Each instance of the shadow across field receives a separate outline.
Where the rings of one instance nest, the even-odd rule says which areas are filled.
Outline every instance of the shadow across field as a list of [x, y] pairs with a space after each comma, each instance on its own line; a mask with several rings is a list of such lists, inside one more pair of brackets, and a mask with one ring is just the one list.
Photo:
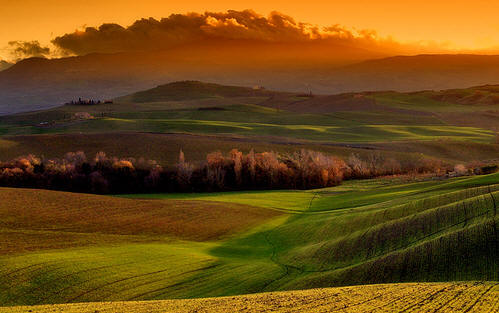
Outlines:
[[[62, 242], [68, 240], [62, 235], [86, 236], [94, 241], [69, 247], [56, 245], [57, 237], [46, 238], [42, 236], [32, 242], [44, 241], [53, 243], [0, 255], [0, 303], [8, 305], [100, 301], [190, 298], [243, 294], [267, 291], [392, 282], [498, 280], [499, 255], [497, 231], [497, 209], [499, 197], [499, 174], [492, 174], [439, 181], [430, 180], [417, 182], [383, 179], [364, 181], [350, 181], [338, 187], [308, 191], [268, 191], [239, 193], [154, 195], [157, 199], [142, 200], [82, 195], [45, 191], [1, 189], [2, 194], [11, 196], [17, 210], [4, 205], [1, 225], [5, 239], [16, 238], [7, 232], [15, 227], [27, 234], [60, 234]], [[40, 202], [40, 207], [30, 208], [21, 204], [29, 196], [32, 203]], [[26, 198], [13, 199], [21, 193], [26, 193]], [[129, 195], [135, 199], [144, 195]]]

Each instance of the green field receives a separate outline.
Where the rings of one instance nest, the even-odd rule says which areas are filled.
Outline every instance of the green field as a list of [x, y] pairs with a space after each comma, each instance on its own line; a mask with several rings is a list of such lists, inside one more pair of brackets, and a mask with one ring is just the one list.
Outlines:
[[[3, 134], [63, 133], [85, 131], [126, 131], [179, 132], [238, 133], [248, 135], [267, 135], [308, 139], [347, 142], [354, 141], [386, 141], [411, 139], [424, 140], [447, 137], [462, 137], [470, 140], [487, 141], [491, 139], [488, 125], [473, 123], [467, 125], [451, 119], [455, 116], [483, 118], [482, 114], [487, 113], [492, 116], [499, 107], [499, 102], [486, 105], [476, 104], [464, 104], [458, 100], [451, 102], [444, 98], [434, 99], [441, 94], [434, 92], [408, 93], [380, 92], [367, 95], [357, 94], [342, 96], [340, 100], [334, 97], [318, 96], [310, 99], [297, 97], [290, 93], [280, 93], [268, 91], [253, 91], [248, 88], [223, 86], [196, 82], [176, 83], [116, 99], [114, 104], [84, 105], [67, 105], [48, 110], [0, 117]], [[78, 112], [89, 112], [95, 119], [87, 120], [74, 120], [74, 114]], [[49, 122], [49, 126], [41, 127], [38, 123]], [[471, 93], [472, 89], [459, 91]], [[365, 103], [359, 103], [359, 96]], [[227, 95], [226, 88], [231, 90]]]
[[[299, 97], [295, 94], [191, 82], [179, 82], [115, 99], [114, 103], [94, 105], [66, 105], [47, 110], [0, 117], [0, 161], [31, 153], [53, 158], [61, 156], [68, 151], [82, 150], [91, 155], [101, 151], [120, 157], [143, 157], [157, 160], [161, 163], [175, 162], [179, 150], [183, 148], [189, 160], [198, 161], [204, 159], [206, 154], [215, 150], [230, 151], [233, 147], [246, 152], [253, 148], [258, 151], [292, 152], [302, 148], [311, 149], [346, 157], [353, 153], [364, 155], [376, 151], [399, 160], [410, 160], [422, 156], [438, 158], [450, 163], [479, 161], [488, 162], [499, 158], [499, 147], [496, 134], [499, 123], [499, 102], [494, 100], [497, 95], [497, 87], [489, 86], [458, 90], [409, 93], [383, 92], [350, 94], [330, 96]], [[83, 112], [90, 114], [83, 118], [76, 115]]]
[[[4, 120], [4, 135], [75, 133], [130, 132], [225, 134], [245, 136], [267, 136], [323, 142], [358, 143], [401, 141], [413, 140], [424, 141], [440, 139], [449, 139], [487, 143], [493, 142], [495, 138], [492, 131], [477, 127], [467, 127], [444, 124], [438, 121], [433, 124], [416, 120], [409, 124], [407, 120], [398, 121], [403, 124], [392, 124], [394, 121], [380, 112], [366, 118], [363, 113], [335, 114], [308, 114], [284, 112], [248, 104], [231, 104], [219, 106], [224, 110], [199, 110], [202, 106], [174, 110], [169, 110], [169, 102], [163, 103], [164, 111], [138, 112], [121, 112], [97, 113], [94, 119], [76, 121], [64, 119], [71, 116], [73, 108], [64, 107], [45, 113], [38, 113], [26, 117], [30, 122]], [[61, 120], [50, 126], [44, 127], [33, 125], [33, 121], [45, 121], [60, 115]], [[126, 106], [119, 108], [121, 110], [126, 110]], [[95, 107], [104, 110], [105, 107]], [[85, 111], [86, 107], [78, 109]]]
[[499, 253], [495, 230], [497, 222], [497, 202], [499, 198], [499, 174], [441, 180], [410, 181], [398, 178], [352, 181], [338, 187], [307, 191], [267, 191], [206, 194], [130, 195], [125, 198], [85, 195], [48, 191], [1, 189], [0, 193], [9, 203], [0, 204], [0, 242], [10, 242], [12, 247], [1, 250], [0, 305], [21, 305], [97, 301], [144, 300], [222, 296], [270, 291], [391, 282], [464, 281], [499, 281]]
[[[0, 306], [34, 305], [126, 300], [135, 309], [139, 306], [197, 308], [207, 302], [139, 302], [145, 300], [185, 299], [340, 286], [363, 285], [357, 289], [341, 289], [285, 294], [291, 303], [304, 304], [302, 298], [315, 299], [345, 292], [345, 298], [367, 292], [368, 299], [355, 297], [356, 309], [375, 299], [380, 310], [410, 311], [419, 306], [439, 310], [458, 300], [464, 313], [497, 306], [497, 302], [483, 302], [496, 292], [499, 279], [499, 241], [497, 231], [499, 196], [499, 173], [453, 178], [420, 176], [386, 177], [375, 179], [346, 181], [340, 186], [314, 190], [286, 190], [175, 194], [134, 194], [115, 196], [100, 196], [31, 189], [0, 188]], [[57, 158], [70, 151], [85, 151], [90, 159], [100, 150], [111, 156], [153, 159], [163, 165], [175, 163], [182, 148], [189, 162], [200, 162], [214, 150], [275, 151], [284, 154], [304, 149], [321, 151], [347, 159], [353, 152], [366, 159], [374, 153], [409, 164], [424, 157], [435, 158], [452, 165], [463, 163], [494, 164], [499, 160], [497, 86], [488, 86], [457, 90], [408, 93], [382, 92], [308, 97], [294, 94], [193, 82], [180, 82], [118, 98], [112, 103], [91, 106], [67, 105], [48, 110], [0, 117], [0, 161], [6, 161], [21, 155], [36, 154], [43, 158]], [[82, 305], [82, 311], [113, 310], [118, 303]], [[249, 296], [233, 300], [244, 312], [244, 304], [255, 300]], [[69, 307], [38, 307], [39, 311], [75, 309]], [[228, 306], [222, 299], [213, 304], [223, 312]], [[402, 285], [370, 287], [365, 284], [398, 283]], [[402, 284], [413, 282], [454, 282], [447, 284]], [[22, 312], [32, 307], [6, 308]], [[401, 298], [413, 304], [400, 307]], [[395, 296], [393, 288], [403, 291]]]

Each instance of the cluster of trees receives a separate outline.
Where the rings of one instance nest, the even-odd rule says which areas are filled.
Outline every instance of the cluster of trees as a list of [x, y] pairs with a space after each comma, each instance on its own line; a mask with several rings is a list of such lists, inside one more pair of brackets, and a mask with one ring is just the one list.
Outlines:
[[109, 103], [113, 103], [113, 101], [112, 100], [108, 100], [100, 101], [102, 100], [85, 99], [79, 98], [77, 101], [73, 100], [64, 104], [69, 105], [95, 105], [103, 103], [107, 104]]
[[410, 173], [439, 173], [446, 170], [441, 162], [422, 158], [416, 162], [402, 164], [394, 159], [387, 159], [378, 153], [373, 153], [366, 157], [352, 155], [345, 161], [339, 158], [314, 151], [304, 150], [289, 154], [280, 154], [273, 152], [256, 153], [252, 151], [246, 154], [235, 149], [226, 154], [219, 152], [208, 153], [205, 162], [191, 163], [185, 160], [184, 152], [180, 151], [177, 164], [162, 166], [155, 161], [142, 159], [109, 157], [103, 152], [97, 153], [95, 157], [90, 159], [82, 152], [69, 152], [63, 158], [46, 160], [32, 155], [18, 158], [9, 162], [0, 163], [0, 186], [40, 188], [80, 192], [105, 193], [179, 192], [266, 189], [307, 189], [334, 186], [340, 184], [343, 179], [362, 178]]

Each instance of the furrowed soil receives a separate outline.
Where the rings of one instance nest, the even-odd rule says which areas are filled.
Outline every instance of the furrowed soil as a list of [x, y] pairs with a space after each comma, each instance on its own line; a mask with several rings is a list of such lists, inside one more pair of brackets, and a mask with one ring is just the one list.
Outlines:
[[418, 283], [404, 284], [370, 285], [336, 288], [315, 289], [300, 291], [278, 292], [229, 297], [182, 300], [144, 301], [89, 303], [69, 304], [22, 307], [0, 308], [1, 313], [22, 313], [27, 312], [50, 313], [57, 312], [78, 313], [131, 312], [135, 313], [148, 312], [285, 312], [344, 312], [348, 313], [367, 312], [463, 312], [490, 313], [499, 311], [499, 284], [471, 282], [469, 283]]

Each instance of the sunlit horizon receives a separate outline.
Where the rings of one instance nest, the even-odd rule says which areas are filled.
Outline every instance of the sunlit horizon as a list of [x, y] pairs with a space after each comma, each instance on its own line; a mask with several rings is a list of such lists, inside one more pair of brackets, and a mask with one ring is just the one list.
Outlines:
[[4, 12], [10, 12], [0, 22], [0, 59], [13, 60], [11, 41], [39, 41], [42, 46], [47, 46], [56, 37], [89, 27], [98, 27], [104, 23], [116, 23], [125, 27], [131, 25], [137, 20], [151, 17], [159, 20], [174, 14], [214, 12], [223, 12], [249, 9], [263, 16], [268, 16], [273, 10], [289, 16], [298, 22], [315, 25], [320, 28], [337, 25], [353, 31], [368, 30], [376, 32], [379, 38], [390, 39], [401, 44], [420, 45], [432, 53], [469, 53], [492, 54], [499, 50], [499, 38], [495, 35], [499, 29], [499, 22], [495, 17], [499, 4], [488, 1], [453, 1], [423, 2], [410, 0], [402, 3], [398, 1], [386, 0], [373, 3], [361, 0], [347, 2], [341, 1], [312, 1], [301, 3], [255, 1], [251, 3], [237, 3], [221, 0], [207, 4], [201, 1], [187, 1], [177, 4], [149, 0], [141, 1], [140, 5], [130, 0], [101, 2], [93, 0], [81, 3], [54, 0], [43, 3], [31, 0], [17, 3], [8, 3], [3, 5]]

